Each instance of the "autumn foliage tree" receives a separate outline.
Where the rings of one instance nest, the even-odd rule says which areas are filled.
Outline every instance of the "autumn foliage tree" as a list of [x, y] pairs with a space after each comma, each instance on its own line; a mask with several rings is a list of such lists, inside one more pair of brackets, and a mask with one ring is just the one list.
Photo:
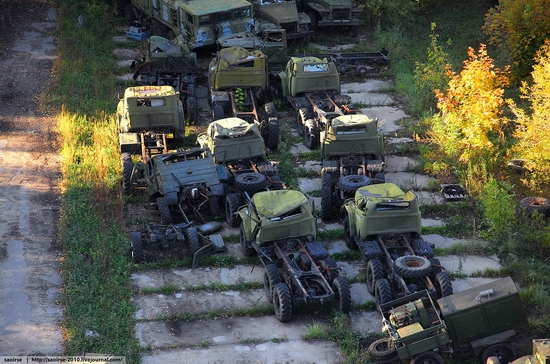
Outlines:
[[531, 75], [533, 81], [531, 86], [524, 81], [521, 88], [522, 98], [528, 100], [531, 109], [527, 111], [517, 107], [514, 103], [510, 101], [512, 110], [517, 117], [517, 127], [515, 133], [517, 140], [514, 151], [518, 157], [526, 160], [525, 166], [529, 171], [525, 178], [528, 186], [541, 192], [543, 187], [547, 188], [550, 184], [550, 39], [540, 48], [535, 57], [535, 64]]
[[450, 80], [445, 94], [436, 89], [437, 105], [440, 113], [432, 119], [430, 135], [430, 141], [436, 148], [442, 152], [450, 163], [455, 163], [456, 169], [469, 189], [473, 192], [481, 188], [489, 173], [497, 169], [499, 159], [505, 144], [505, 128], [509, 121], [503, 115], [503, 108], [505, 104], [504, 93], [504, 88], [509, 85], [507, 67], [503, 70], [495, 67], [493, 59], [488, 56], [485, 45], [481, 45], [477, 54], [472, 47], [468, 51], [469, 60], [465, 60], [463, 70], [457, 75], [447, 65], [447, 73]]
[[483, 28], [484, 33], [488, 36], [489, 43], [495, 45], [504, 50], [509, 54], [512, 61], [514, 73], [521, 78], [525, 77], [531, 72], [534, 58], [536, 52], [550, 35], [550, 0], [500, 0], [499, 5], [489, 10], [487, 14]]

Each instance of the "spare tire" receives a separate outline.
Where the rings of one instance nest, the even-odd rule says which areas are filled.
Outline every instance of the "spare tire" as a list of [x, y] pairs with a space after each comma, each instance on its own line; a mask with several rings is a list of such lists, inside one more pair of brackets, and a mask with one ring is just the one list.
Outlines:
[[550, 217], [550, 200], [542, 197], [528, 197], [521, 200], [519, 204], [522, 209], [529, 215], [536, 211], [541, 214], [547, 217]]
[[259, 173], [251, 172], [239, 174], [235, 176], [235, 187], [240, 190], [251, 192], [256, 192], [265, 189], [267, 185], [267, 179], [265, 175]]
[[372, 184], [372, 180], [368, 177], [364, 175], [349, 175], [341, 177], [339, 182], [341, 188], [344, 192], [348, 192], [352, 193], [356, 191], [358, 188]]
[[394, 262], [394, 271], [399, 275], [405, 278], [419, 278], [424, 276], [428, 276], [431, 271], [431, 262], [426, 258], [419, 256], [404, 256], [397, 258]]

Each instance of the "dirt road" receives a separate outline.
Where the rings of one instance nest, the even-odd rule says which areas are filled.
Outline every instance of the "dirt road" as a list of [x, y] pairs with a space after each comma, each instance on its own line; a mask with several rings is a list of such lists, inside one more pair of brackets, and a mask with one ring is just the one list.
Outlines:
[[59, 162], [56, 150], [54, 127], [54, 118], [38, 111], [40, 95], [51, 82], [50, 76], [56, 48], [52, 33], [55, 29], [56, 11], [47, 1], [21, 1], [5, 0], [0, 2], [0, 95], [0, 309], [0, 355], [26, 355], [31, 354], [58, 355], [63, 353], [60, 325], [63, 313], [57, 302], [60, 297], [61, 277], [59, 271], [60, 251], [56, 245], [56, 225], [59, 207]]

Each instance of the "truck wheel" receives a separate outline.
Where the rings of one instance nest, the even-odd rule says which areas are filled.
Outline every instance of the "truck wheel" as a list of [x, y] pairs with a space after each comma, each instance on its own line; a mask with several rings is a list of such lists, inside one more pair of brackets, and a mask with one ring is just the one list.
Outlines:
[[220, 215], [221, 211], [220, 210], [219, 201], [217, 196], [210, 196], [208, 200], [209, 209], [212, 216], [216, 216]]
[[136, 16], [133, 6], [131, 3], [129, 3], [125, 5], [123, 9], [124, 15], [125, 20], [127, 25], [132, 26], [137, 19]]
[[168, 225], [173, 223], [173, 221], [169, 208], [166, 204], [164, 198], [165, 197], [158, 197], [157, 200], [156, 200], [160, 218], [161, 219], [161, 223], [165, 225]]
[[398, 258], [394, 262], [394, 271], [399, 275], [405, 278], [418, 278], [423, 277], [429, 275], [431, 269], [431, 265], [430, 261], [426, 258], [419, 256], [403, 256]]
[[213, 107], [213, 119], [214, 121], [222, 119], [225, 117], [223, 106], [220, 104], [214, 104]]
[[259, 173], [251, 172], [247, 172], [249, 173], [244, 173], [236, 175], [234, 183], [237, 189], [249, 192], [256, 192], [265, 189], [267, 185], [267, 180], [265, 175]]
[[308, 119], [310, 120], [307, 120], [304, 126], [304, 130], [305, 142], [306, 147], [312, 150], [317, 148], [319, 145], [320, 134], [319, 129], [314, 123], [313, 119]]
[[329, 284], [333, 284], [331, 283], [339, 276], [340, 272], [339, 272], [337, 264], [335, 260], [329, 256], [322, 260], [321, 260], [327, 268], [325, 277]]
[[129, 195], [132, 190], [132, 178], [131, 180], [134, 165], [129, 153], [121, 153], [122, 173], [122, 186], [124, 195]]
[[357, 244], [356, 244], [354, 236], [351, 235], [349, 220], [349, 216], [345, 216], [343, 224], [344, 230], [344, 237], [345, 243], [348, 248], [352, 250], [357, 250], [358, 248]]
[[193, 256], [195, 252], [199, 250], [201, 247], [200, 240], [198, 232], [196, 228], [187, 228], [185, 232], [186, 239], [188, 243], [188, 256]]
[[310, 111], [306, 108], [300, 108], [297, 113], [297, 121], [296, 119], [298, 132], [300, 136], [304, 136], [304, 133], [305, 121], [309, 119], [312, 119], [313, 116]]
[[446, 272], [441, 271], [436, 274], [434, 278], [433, 283], [437, 292], [438, 298], [440, 298], [448, 296], [453, 294], [453, 288], [451, 280], [449, 276]]
[[187, 117], [190, 122], [193, 123], [197, 121], [197, 101], [195, 96], [188, 96], [186, 100], [186, 105]]
[[383, 362], [388, 361], [395, 356], [397, 358], [397, 352], [395, 346], [391, 344], [390, 340], [387, 338], [381, 338], [371, 343], [368, 348], [368, 352], [370, 357], [373, 361], [379, 361]]
[[366, 271], [366, 281], [367, 289], [370, 294], [375, 294], [375, 284], [378, 279], [384, 279], [384, 269], [379, 259], [375, 258], [370, 260], [367, 264]]
[[349, 284], [346, 278], [342, 276], [339, 276], [334, 279], [332, 283], [332, 287], [335, 293], [336, 297], [336, 306], [338, 310], [342, 312], [348, 314], [351, 310], [351, 296]]
[[539, 197], [528, 197], [521, 200], [519, 204], [520, 207], [525, 210], [526, 214], [530, 216], [534, 212], [536, 211], [541, 214], [547, 217], [550, 217], [550, 200], [545, 198]]
[[438, 354], [434, 352], [425, 352], [413, 358], [410, 362], [410, 364], [444, 364], [442, 357]]
[[254, 248], [251, 247], [247, 242], [243, 224], [241, 221], [239, 233], [239, 237], [241, 249], [242, 254], [246, 257], [252, 257], [256, 255], [257, 255], [257, 253]]
[[144, 261], [144, 254], [142, 242], [141, 233], [137, 231], [133, 232], [130, 237], [131, 239], [131, 254], [132, 262], [137, 263], [139, 263]]
[[273, 291], [276, 284], [281, 283], [281, 275], [276, 265], [274, 264], [266, 264], [265, 267], [263, 278], [264, 287], [264, 291], [269, 302], [272, 303], [273, 301]]
[[339, 174], [339, 162], [336, 160], [324, 160], [323, 163], [321, 173], [322, 177], [324, 174], [337, 175]]
[[496, 357], [502, 363], [508, 363], [514, 361], [516, 358], [516, 354], [514, 348], [510, 344], [506, 343], [497, 343], [499, 344], [494, 344], [487, 347], [483, 349], [481, 353], [481, 357], [482, 363], [486, 363], [489, 357]]
[[329, 174], [324, 174], [322, 178], [321, 203], [321, 218], [324, 220], [329, 220], [332, 216], [333, 203], [332, 198], [332, 176]]
[[265, 116], [265, 120], [269, 120], [271, 118], [277, 118], [277, 111], [274, 103], [273, 102], [269, 102], [264, 105]]
[[267, 145], [271, 150], [276, 151], [278, 147], [279, 141], [279, 124], [277, 118], [269, 118], [268, 121], [268, 132]]
[[344, 192], [353, 193], [359, 188], [365, 186], [369, 185], [373, 182], [369, 177], [362, 175], [347, 175], [349, 176], [344, 176], [340, 178], [339, 183], [341, 188]]
[[358, 66], [355, 71], [356, 76], [361, 77], [366, 77], [368, 73], [368, 69], [364, 66]]
[[290, 291], [288, 286], [284, 283], [278, 283], [274, 288], [273, 297], [273, 301], [274, 311], [276, 316], [278, 320], [282, 322], [286, 322], [290, 320], [292, 313], [292, 304]]
[[375, 289], [374, 294], [377, 307], [381, 304], [387, 303], [391, 301], [392, 299], [392, 295], [391, 288], [390, 284], [388, 280], [384, 278], [380, 279], [378, 279], [375, 283]]
[[232, 227], [236, 227], [239, 225], [240, 219], [236, 213], [239, 207], [239, 200], [238, 196], [234, 193], [228, 193], [225, 198], [225, 208], [226, 220], [228, 224]]

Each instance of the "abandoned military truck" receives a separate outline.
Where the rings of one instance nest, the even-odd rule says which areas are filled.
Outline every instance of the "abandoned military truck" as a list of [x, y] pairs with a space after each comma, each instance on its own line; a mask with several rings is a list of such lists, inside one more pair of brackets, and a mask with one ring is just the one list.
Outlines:
[[383, 331], [387, 336], [372, 343], [367, 350], [373, 363], [395, 363], [410, 359], [411, 364], [431, 363], [436, 364], [445, 364], [440, 353], [445, 352], [462, 359], [470, 357], [479, 357], [484, 364], [491, 357], [497, 357], [503, 363], [509, 363], [515, 359], [515, 351], [511, 343], [517, 340], [517, 331], [527, 325], [527, 318], [523, 309], [518, 289], [510, 277], [506, 277], [487, 284], [476, 287], [439, 299], [435, 302], [426, 290], [380, 305], [380, 311], [382, 315]]

